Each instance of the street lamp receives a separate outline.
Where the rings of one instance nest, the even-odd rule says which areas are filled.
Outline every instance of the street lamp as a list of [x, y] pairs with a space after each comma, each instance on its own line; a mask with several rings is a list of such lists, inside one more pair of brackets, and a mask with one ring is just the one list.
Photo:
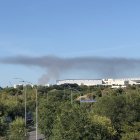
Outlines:
[[26, 93], [27, 95], [26, 91], [27, 93], [27, 89], [25, 85], [25, 82], [22, 78], [14, 78], [12, 79], [23, 80], [18, 82], [20, 82], [24, 83], [23, 85], [24, 97], [25, 105], [24, 103], [25, 114], [24, 112], [25, 118], [25, 138], [26, 136], [26, 123], [27, 119], [26, 121], [27, 112], [26, 114], [27, 110], [26, 112], [27, 108], [27, 102], [26, 104], [27, 100]]
[[[36, 101], [36, 140], [37, 140], [38, 136], [38, 99], [37, 101], [38, 97], [38, 92], [36, 87], [34, 86], [35, 87]], [[34, 85], [30, 82], [26, 81], [22, 81], [20, 82], [25, 82], [29, 84]]]
[[79, 91], [76, 89], [72, 88], [72, 89], [80, 94], [80, 107], [81, 105], [81, 95], [80, 91]]
[[[36, 101], [36, 140], [37, 140], [37, 138], [38, 136], [37, 137], [38, 131], [38, 99], [37, 101], [38, 96], [38, 92], [36, 87], [34, 86], [35, 87]], [[27, 93], [27, 88], [24, 83], [24, 86], [23, 85], [25, 95], [24, 98], [25, 96], [25, 137], [26, 135], [26, 124], [27, 118], [26, 120], [27, 110], [27, 100], [26, 93], [27, 95], [26, 91]], [[21, 78], [15, 78], [13, 79], [23, 80], [21, 81], [18, 82], [27, 83], [33, 85], [31, 82], [27, 81], [26, 81]], [[25, 86], [25, 89], [24, 87]]]
[[36, 140], [37, 140], [38, 127], [38, 99], [37, 101], [38, 96], [38, 92], [36, 87], [35, 86], [36, 96]]
[[81, 105], [81, 95], [80, 91], [76, 90], [78, 89], [73, 88], [68, 84], [67, 84], [69, 88], [70, 90], [71, 88], [71, 104], [73, 104], [73, 97], [72, 93], [73, 95], [72, 90], [73, 90], [79, 93], [80, 95], [80, 107]]

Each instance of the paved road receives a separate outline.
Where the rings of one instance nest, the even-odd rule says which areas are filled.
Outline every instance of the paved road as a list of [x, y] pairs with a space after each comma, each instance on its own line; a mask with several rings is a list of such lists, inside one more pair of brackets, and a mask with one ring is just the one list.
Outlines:
[[[29, 140], [36, 140], [36, 131], [34, 130], [30, 132], [28, 132], [29, 136]], [[37, 140], [44, 140], [44, 136], [38, 132]]]

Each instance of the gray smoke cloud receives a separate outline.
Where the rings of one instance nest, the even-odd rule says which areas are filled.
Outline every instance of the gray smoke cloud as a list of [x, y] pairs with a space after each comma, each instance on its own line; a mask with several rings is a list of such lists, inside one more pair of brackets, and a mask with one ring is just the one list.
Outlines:
[[[45, 70], [45, 72], [39, 80], [40, 83], [45, 83], [53, 79], [58, 79], [62, 74], [66, 72], [77, 71], [84, 71], [97, 74], [101, 77], [106, 77], [104, 78], [110, 77], [117, 78], [115, 77], [125, 76], [129, 77], [135, 75], [133, 76], [138, 76], [140, 69], [140, 59], [136, 59], [118, 58], [113, 58], [93, 57], [82, 57], [68, 58], [64, 58], [53, 56], [34, 57], [24, 56], [18, 56], [14, 57], [0, 58], [0, 63], [7, 64], [19, 65], [23, 65], [28, 67], [30, 66], [34, 66], [39, 67]], [[131, 73], [132, 75], [129, 74]]]

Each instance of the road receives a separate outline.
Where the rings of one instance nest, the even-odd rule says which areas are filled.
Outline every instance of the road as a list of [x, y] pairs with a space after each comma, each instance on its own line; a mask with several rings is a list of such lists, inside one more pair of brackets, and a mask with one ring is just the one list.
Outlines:
[[[28, 132], [29, 136], [29, 140], [36, 140], [36, 131], [34, 130], [30, 132]], [[45, 140], [43, 135], [38, 132], [37, 140]]]

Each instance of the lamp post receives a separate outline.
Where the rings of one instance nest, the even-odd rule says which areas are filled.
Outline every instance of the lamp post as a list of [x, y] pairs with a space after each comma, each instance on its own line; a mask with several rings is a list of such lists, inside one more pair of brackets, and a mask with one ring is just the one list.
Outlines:
[[[37, 88], [34, 86], [35, 87], [35, 94], [36, 94], [36, 111], [35, 112], [36, 112], [36, 140], [37, 140], [38, 137], [37, 133], [38, 134], [38, 91], [37, 91]], [[24, 99], [25, 99], [25, 136], [26, 136], [26, 121], [27, 121], [26, 116], [27, 116], [27, 97], [26, 94], [27, 94], [26, 92], [27, 92], [27, 87], [25, 86], [25, 84], [24, 85], [23, 88], [24, 88], [24, 93], [25, 93], [25, 96], [24, 96], [25, 98]], [[23, 80], [18, 82], [27, 83], [33, 85], [33, 84], [30, 82], [29, 81], [26, 81], [21, 78], [14, 78], [14, 79]], [[25, 87], [25, 88], [24, 87]]]
[[80, 94], [80, 107], [81, 105], [81, 95], [80, 91], [79, 91], [76, 89], [72, 88], [72, 89]]
[[[36, 114], [35, 112], [36, 116], [36, 140], [38, 139], [38, 92], [36, 87], [34, 86], [35, 87], [36, 101], [36, 112], [35, 110]], [[20, 82], [25, 82], [29, 84], [34, 85], [30, 82], [26, 81], [22, 81]]]
[[[35, 87], [36, 101], [36, 112], [35, 110], [36, 114], [35, 112], [36, 116], [36, 140], [38, 139], [38, 92], [36, 87], [34, 86]], [[25, 81], [23, 81], [29, 84], [33, 85], [31, 82]]]
[[71, 90], [71, 104], [73, 104], [73, 100], [72, 89]]
[[27, 111], [27, 97], [26, 96], [27, 92], [26, 94], [27, 90], [26, 85], [25, 85], [25, 81], [21, 78], [14, 78], [12, 79], [23, 80], [18, 82], [20, 82], [24, 83], [23, 85], [24, 97], [24, 101], [25, 101], [24, 105], [24, 109], [25, 121], [25, 138], [27, 136], [26, 133], [26, 125], [27, 119], [26, 121]]
[[71, 88], [71, 104], [73, 104], [73, 97], [72, 93], [73, 95], [72, 90], [73, 90], [79, 93], [80, 95], [80, 107], [81, 105], [81, 95], [80, 91], [76, 90], [78, 89], [73, 88], [68, 84], [67, 84], [69, 88], [70, 90]]
[[26, 98], [27, 91], [27, 87], [24, 85], [23, 87], [25, 95], [24, 94], [25, 106], [25, 137], [26, 135], [26, 127], [27, 117], [26, 119], [27, 115], [27, 96]]
[[38, 92], [36, 87], [35, 86], [36, 96], [36, 140], [37, 140], [38, 128], [38, 99], [37, 101], [38, 97]]

